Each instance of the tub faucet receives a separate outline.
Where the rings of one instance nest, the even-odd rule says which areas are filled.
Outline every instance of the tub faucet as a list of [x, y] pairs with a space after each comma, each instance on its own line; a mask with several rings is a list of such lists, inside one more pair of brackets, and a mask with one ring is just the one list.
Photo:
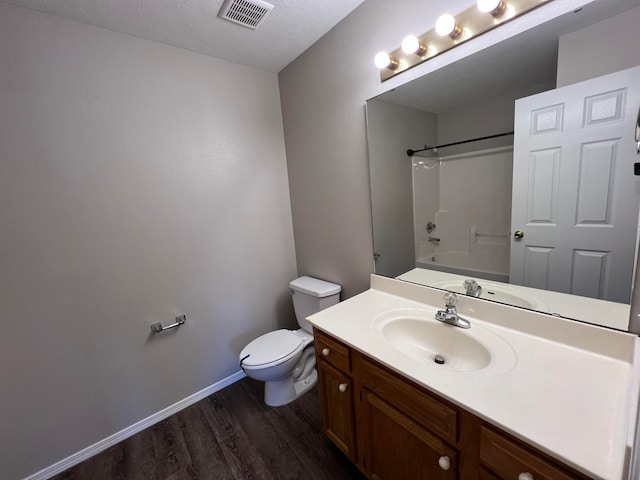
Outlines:
[[479, 298], [482, 292], [482, 287], [473, 279], [466, 279], [463, 283], [465, 290], [466, 295], [475, 297]]
[[440, 238], [438, 237], [433, 237], [429, 236], [428, 239], [429, 242], [436, 243], [440, 242]]
[[435, 315], [436, 320], [458, 327], [465, 329], [469, 329], [471, 325], [469, 321], [459, 316], [455, 306], [457, 302], [457, 295], [452, 292], [447, 292], [444, 296], [446, 310], [438, 310]]

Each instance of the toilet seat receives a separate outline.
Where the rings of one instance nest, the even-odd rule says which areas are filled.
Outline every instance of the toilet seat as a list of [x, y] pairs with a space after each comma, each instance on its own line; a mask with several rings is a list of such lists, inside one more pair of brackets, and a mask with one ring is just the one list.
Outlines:
[[242, 367], [255, 368], [266, 368], [285, 361], [298, 354], [304, 347], [302, 338], [289, 330], [281, 329], [262, 335], [251, 342], [240, 352], [241, 364]]

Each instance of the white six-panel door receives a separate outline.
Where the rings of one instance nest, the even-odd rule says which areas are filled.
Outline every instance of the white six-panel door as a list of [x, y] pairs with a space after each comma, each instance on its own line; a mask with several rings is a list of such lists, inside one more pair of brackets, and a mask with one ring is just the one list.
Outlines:
[[[511, 283], [620, 302], [629, 303], [633, 270], [640, 200], [640, 181], [633, 174], [633, 163], [640, 160], [636, 154], [635, 127], [640, 99], [640, 66], [536, 95], [516, 101], [515, 121], [510, 278]], [[513, 237], [518, 229], [525, 235], [519, 241]]]

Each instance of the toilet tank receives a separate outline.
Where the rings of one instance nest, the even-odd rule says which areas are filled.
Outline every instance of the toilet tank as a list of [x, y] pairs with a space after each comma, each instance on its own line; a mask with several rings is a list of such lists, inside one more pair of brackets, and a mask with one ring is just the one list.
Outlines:
[[293, 301], [297, 321], [301, 328], [308, 332], [312, 333], [312, 325], [305, 319], [309, 316], [322, 310], [338, 303], [342, 286], [307, 276], [303, 276], [290, 282], [289, 286]]

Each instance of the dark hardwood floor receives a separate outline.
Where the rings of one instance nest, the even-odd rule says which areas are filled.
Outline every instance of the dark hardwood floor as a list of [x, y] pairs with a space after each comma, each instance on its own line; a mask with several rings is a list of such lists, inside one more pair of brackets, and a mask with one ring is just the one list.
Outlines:
[[364, 476], [351, 463], [322, 433], [320, 423], [320, 410], [317, 389], [312, 390], [287, 406], [273, 408], [265, 405], [262, 396], [263, 383], [245, 378], [151, 427], [54, 477], [55, 480], [124, 479], [180, 480], [184, 479], [241, 480], [318, 479], [334, 480], [351, 479], [364, 480]]

